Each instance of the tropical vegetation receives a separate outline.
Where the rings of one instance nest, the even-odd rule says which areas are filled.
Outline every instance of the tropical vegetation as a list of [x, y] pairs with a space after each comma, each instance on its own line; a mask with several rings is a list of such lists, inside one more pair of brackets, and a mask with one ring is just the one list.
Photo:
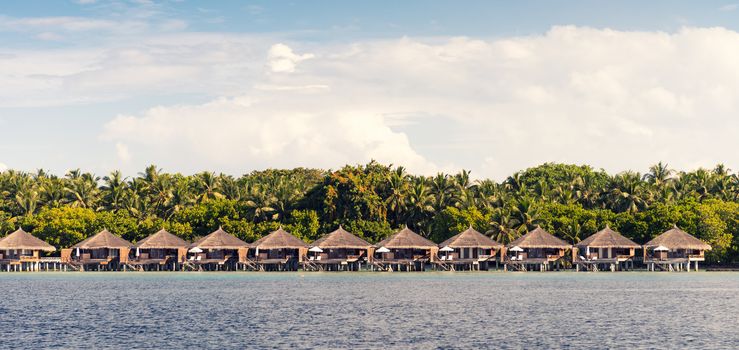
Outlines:
[[257, 171], [238, 177], [210, 172], [187, 175], [165, 172], [153, 164], [131, 178], [116, 171], [102, 177], [76, 169], [60, 177], [41, 170], [31, 173], [9, 170], [0, 173], [0, 231], [7, 233], [20, 226], [58, 247], [68, 247], [105, 227], [129, 240], [136, 241], [163, 227], [188, 240], [207, 234], [219, 226], [247, 241], [253, 241], [282, 225], [305, 241], [311, 241], [342, 224], [347, 230], [375, 243], [405, 225], [438, 243], [470, 225], [503, 243], [510, 242], [537, 225], [574, 244], [608, 224], [641, 244], [676, 224], [715, 247], [708, 257], [713, 264], [739, 261], [739, 175], [722, 165], [680, 173], [659, 162], [644, 174], [628, 171], [612, 175], [588, 166], [549, 163], [517, 172], [501, 182], [485, 179], [474, 179], [469, 171], [431, 176], [410, 175], [404, 167], [380, 164], [374, 161], [364, 165], [346, 166], [337, 170], [297, 169]]

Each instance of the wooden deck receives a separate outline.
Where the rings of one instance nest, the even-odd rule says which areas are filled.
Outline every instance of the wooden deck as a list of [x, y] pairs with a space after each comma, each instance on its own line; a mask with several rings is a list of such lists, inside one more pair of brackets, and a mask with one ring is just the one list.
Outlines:
[[128, 264], [133, 265], [150, 265], [155, 264], [164, 265], [172, 261], [172, 257], [166, 257], [168, 258], [159, 259], [153, 258], [143, 259], [129, 260]]
[[270, 264], [285, 264], [290, 261], [291, 258], [276, 258], [272, 259], [261, 259], [253, 261], [257, 264], [267, 265]]
[[313, 260], [309, 260], [307, 261], [316, 264], [326, 265], [341, 264], [355, 263], [359, 260], [357, 258], [349, 259], [336, 258], [334, 259], [329, 259]]
[[520, 265], [533, 264], [542, 264], [556, 261], [562, 258], [560, 257], [556, 258], [528, 258], [520, 260], [514, 260], [506, 259], [505, 262], [507, 264], [516, 264]]
[[418, 257], [420, 258], [406, 259], [375, 259], [371, 265], [373, 270], [386, 271], [425, 271], [426, 264], [428, 264], [431, 258], [425, 257]]
[[508, 258], [504, 260], [504, 270], [508, 270], [510, 268], [519, 271], [528, 271], [530, 268], [534, 270], [544, 271], [557, 270], [563, 269], [562, 259], [564, 259], [564, 256], [551, 255], [551, 256], [538, 258], [538, 257], [531, 258], [527, 257], [521, 260]]

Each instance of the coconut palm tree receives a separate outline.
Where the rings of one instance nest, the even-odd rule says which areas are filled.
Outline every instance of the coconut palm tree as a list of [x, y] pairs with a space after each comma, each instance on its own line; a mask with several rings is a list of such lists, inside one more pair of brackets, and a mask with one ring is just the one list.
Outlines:
[[686, 181], [689, 188], [695, 195], [700, 202], [711, 197], [711, 190], [712, 186], [713, 178], [712, 174], [708, 171], [701, 168], [693, 172], [687, 174], [682, 178]]
[[110, 175], [102, 177], [104, 184], [101, 188], [103, 195], [104, 206], [109, 210], [116, 211], [124, 207], [122, 202], [127, 186], [126, 180], [120, 171], [117, 170], [110, 173]]
[[477, 194], [479, 198], [479, 203], [480, 207], [485, 208], [495, 208], [502, 207], [504, 202], [507, 197], [505, 190], [502, 185], [500, 185], [493, 181], [489, 180], [483, 180], [479, 182], [477, 188]]
[[441, 173], [439, 173], [429, 181], [430, 193], [433, 197], [432, 208], [433, 206], [435, 212], [439, 212], [449, 206], [455, 206], [457, 200], [457, 196], [455, 196], [455, 184], [451, 179], [449, 175]]
[[563, 232], [565, 236], [573, 245], [581, 241], [583, 232], [582, 226], [577, 222], [573, 221], [563, 227]]
[[36, 211], [37, 205], [39, 201], [39, 193], [33, 184], [30, 183], [26, 186], [25, 186], [17, 191], [15, 197], [17, 203], [22, 212], [22, 215], [32, 215]]
[[244, 195], [244, 188], [234, 177], [229, 175], [221, 174], [218, 180], [221, 186], [221, 191], [225, 198], [233, 200], [240, 201]]
[[516, 192], [520, 190], [520, 189], [524, 187], [521, 177], [522, 176], [520, 172], [518, 172], [508, 177], [503, 183], [504, 188], [510, 192]]
[[252, 186], [249, 191], [245, 204], [249, 210], [251, 218], [256, 222], [266, 221], [267, 220], [273, 218], [275, 198], [270, 195], [262, 186]]
[[648, 173], [644, 174], [643, 179], [654, 185], [659, 188], [663, 187], [667, 183], [670, 181], [671, 177], [675, 170], [670, 169], [666, 163], [658, 162], [660, 163], [650, 166]]
[[610, 208], [617, 212], [624, 212], [635, 213], [647, 207], [647, 202], [644, 198], [645, 193], [640, 174], [628, 171], [617, 175], [612, 178], [608, 195], [610, 202]]
[[467, 170], [462, 170], [462, 171], [454, 175], [454, 179], [456, 184], [460, 191], [466, 189], [474, 188], [478, 185], [471, 180], [471, 171]]
[[164, 216], [168, 211], [169, 203], [173, 196], [173, 185], [174, 181], [169, 174], [162, 174], [164, 175], [159, 175], [154, 178], [153, 182], [148, 185], [148, 189], [149, 199], [153, 213], [159, 216]]
[[196, 183], [195, 181], [196, 194], [197, 202], [202, 203], [212, 199], [219, 199], [224, 197], [220, 190], [220, 185], [218, 179], [213, 172], [203, 172], [196, 175], [195, 176]]
[[174, 179], [174, 183], [171, 192], [171, 196], [167, 210], [167, 220], [176, 213], [195, 203], [194, 197], [190, 189], [189, 179], [180, 177]]
[[65, 186], [61, 179], [54, 177], [48, 177], [38, 180], [41, 182], [39, 183], [40, 205], [53, 208], [57, 208], [67, 203], [67, 193], [65, 189]]
[[285, 217], [294, 206], [297, 201], [303, 194], [295, 183], [283, 177], [274, 178], [271, 187], [272, 191], [271, 197], [273, 198], [272, 207], [274, 209], [273, 220], [279, 220]]
[[79, 173], [78, 169], [69, 172], [67, 176], [70, 181], [67, 181], [65, 191], [68, 192], [70, 205], [74, 207], [88, 208], [96, 210], [100, 195], [98, 185], [99, 178], [89, 173]]
[[387, 207], [389, 212], [393, 213], [394, 217], [394, 223], [397, 225], [402, 221], [401, 216], [402, 212], [406, 209], [407, 198], [408, 194], [408, 176], [404, 167], [401, 166], [397, 168], [387, 176], [387, 183], [389, 194], [385, 200], [385, 204]]
[[514, 209], [510, 212], [517, 225], [517, 230], [523, 234], [534, 228], [541, 223], [539, 217], [539, 213], [534, 201], [529, 198], [519, 198], [515, 203]]
[[428, 215], [435, 210], [433, 205], [434, 201], [433, 196], [430, 192], [429, 188], [426, 184], [425, 178], [420, 177], [415, 177], [413, 181], [408, 193], [406, 206], [407, 210], [407, 215], [405, 219], [405, 224], [415, 227], [423, 227], [428, 220]]
[[503, 208], [496, 208], [493, 212], [491, 217], [492, 219], [489, 223], [491, 229], [485, 233], [497, 241], [505, 245], [513, 241], [521, 236], [521, 232], [517, 229], [520, 225], [511, 214], [510, 210]]

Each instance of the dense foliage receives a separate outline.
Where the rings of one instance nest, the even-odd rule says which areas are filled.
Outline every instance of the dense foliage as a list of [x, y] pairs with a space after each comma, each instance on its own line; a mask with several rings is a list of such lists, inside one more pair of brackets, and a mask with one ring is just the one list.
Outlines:
[[373, 163], [360, 166], [347, 166], [335, 171], [304, 169], [256, 171], [238, 178], [206, 172], [190, 176], [165, 173], [152, 164], [134, 178], [125, 178], [118, 170], [102, 178], [74, 169], [61, 178], [40, 170], [34, 174], [9, 170], [0, 174], [0, 230], [8, 233], [20, 225], [52, 244], [61, 247], [69, 246], [105, 227], [134, 242], [163, 227], [189, 240], [208, 233], [220, 226], [247, 241], [253, 241], [281, 225], [308, 242], [342, 224], [350, 231], [372, 242], [378, 241], [405, 225], [438, 242], [472, 225], [503, 243], [509, 242], [538, 225], [574, 244], [608, 224], [639, 243], [643, 243], [675, 224], [713, 245], [709, 260], [727, 262], [739, 260], [739, 176], [720, 164], [712, 170], [699, 169], [691, 172], [675, 172], [662, 163], [652, 166], [645, 175], [628, 171], [613, 176], [585, 165], [546, 164], [515, 173], [501, 183], [488, 180], [472, 180], [468, 171], [427, 177], [408, 174], [405, 169]]

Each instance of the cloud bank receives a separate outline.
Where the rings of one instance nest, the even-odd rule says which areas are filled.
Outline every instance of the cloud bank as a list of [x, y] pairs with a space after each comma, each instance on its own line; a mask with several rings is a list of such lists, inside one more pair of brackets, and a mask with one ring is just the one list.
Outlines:
[[488, 39], [463, 37], [403, 38], [392, 40], [365, 40], [348, 43], [305, 43], [267, 37], [180, 33], [106, 47], [57, 52], [43, 57], [28, 52], [21, 61], [11, 51], [0, 68], [0, 78], [13, 80], [17, 90], [0, 93], [0, 105], [24, 104], [24, 96], [32, 96], [35, 103], [60, 104], [123, 100], [147, 94], [156, 96], [165, 92], [204, 96], [208, 102], [183, 102], [116, 116], [104, 126], [101, 138], [111, 144], [111, 153], [137, 169], [152, 161], [173, 170], [221, 169], [237, 173], [261, 168], [302, 166], [335, 168], [346, 163], [361, 163], [374, 159], [408, 166], [411, 170], [429, 174], [441, 170], [471, 169], [476, 176], [500, 179], [511, 172], [547, 161], [586, 163], [612, 171], [629, 169], [642, 170], [662, 159], [677, 168], [693, 168], [722, 162], [735, 169], [739, 164], [736, 137], [739, 132], [739, 33], [721, 28], [685, 28], [673, 33], [612, 30], [561, 26], [540, 35]]

